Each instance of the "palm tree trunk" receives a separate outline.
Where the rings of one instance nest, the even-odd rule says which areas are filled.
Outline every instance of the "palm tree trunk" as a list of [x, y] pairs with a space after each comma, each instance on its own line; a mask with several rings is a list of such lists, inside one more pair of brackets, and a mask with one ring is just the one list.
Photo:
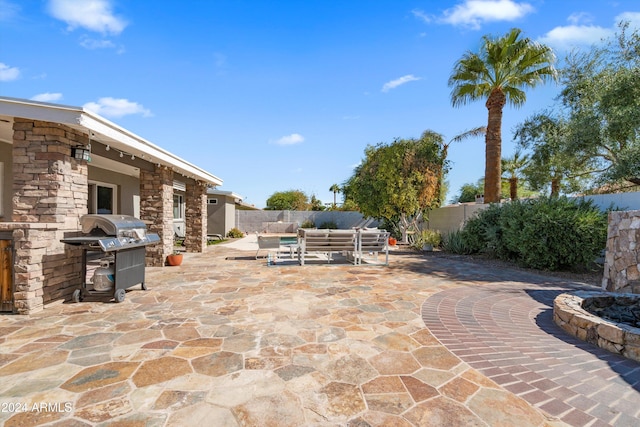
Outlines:
[[516, 177], [511, 177], [513, 178], [509, 178], [510, 190], [510, 196], [511, 200], [517, 200], [518, 198], [517, 191], [518, 191], [517, 187], [518, 183], [518, 178]]
[[486, 106], [488, 110], [488, 122], [486, 136], [485, 161], [485, 176], [484, 199], [484, 203], [495, 203], [500, 202], [501, 188], [501, 133], [502, 113], [506, 100], [504, 93], [499, 89], [494, 89], [486, 102]]

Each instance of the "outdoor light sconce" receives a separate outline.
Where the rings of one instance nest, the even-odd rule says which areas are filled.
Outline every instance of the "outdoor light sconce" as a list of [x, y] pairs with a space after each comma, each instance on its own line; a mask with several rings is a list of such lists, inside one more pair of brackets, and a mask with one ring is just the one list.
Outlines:
[[77, 160], [81, 160], [90, 161], [90, 149], [86, 148], [82, 146], [75, 146], [77, 147], [72, 147], [71, 152], [71, 156]]

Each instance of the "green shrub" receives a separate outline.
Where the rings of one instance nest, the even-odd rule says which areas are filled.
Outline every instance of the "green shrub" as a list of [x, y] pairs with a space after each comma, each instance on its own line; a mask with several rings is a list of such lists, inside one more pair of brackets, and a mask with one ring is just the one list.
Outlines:
[[231, 228], [227, 234], [227, 237], [232, 238], [239, 238], [244, 237], [244, 233], [237, 228]]
[[547, 198], [526, 202], [519, 202], [520, 206], [517, 210], [519, 218], [508, 215], [503, 216], [504, 244], [509, 250], [517, 254], [517, 261], [524, 266], [541, 269], [558, 270], [591, 265], [606, 245], [607, 231], [607, 215], [600, 210], [590, 201], [563, 198]]
[[441, 242], [441, 234], [438, 232], [440, 231], [427, 229], [419, 232], [409, 237], [410, 245], [413, 249], [421, 251], [425, 245], [430, 245], [435, 248], [439, 246]]
[[470, 254], [471, 252], [468, 246], [463, 238], [463, 234], [461, 230], [456, 230], [442, 236], [442, 240], [441, 244], [444, 251], [449, 252], [455, 254]]
[[324, 222], [317, 228], [322, 229], [338, 229], [338, 227], [336, 223], [332, 221], [326, 221], [328, 222]]
[[488, 208], [481, 211], [475, 216], [468, 220], [463, 228], [461, 237], [467, 246], [470, 253], [494, 252], [492, 250], [500, 236], [498, 228], [501, 212], [500, 205], [492, 204]]
[[309, 220], [305, 220], [301, 225], [300, 228], [304, 228], [308, 229], [311, 228], [315, 228], [315, 224], [313, 221]]
[[492, 205], [467, 222], [461, 234], [461, 239], [471, 253], [483, 252], [498, 258], [515, 262], [526, 267], [550, 270], [568, 269], [591, 265], [606, 244], [607, 224], [607, 215], [599, 210], [591, 201], [562, 198], [544, 198], [506, 203], [501, 205]]

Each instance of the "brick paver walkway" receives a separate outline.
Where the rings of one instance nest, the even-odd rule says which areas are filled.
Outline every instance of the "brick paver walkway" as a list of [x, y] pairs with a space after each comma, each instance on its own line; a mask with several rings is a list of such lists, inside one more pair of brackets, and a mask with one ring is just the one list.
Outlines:
[[481, 373], [533, 405], [571, 425], [580, 426], [638, 426], [640, 422], [640, 364], [618, 356], [572, 337], [555, 325], [552, 318], [554, 297], [575, 287], [568, 285], [535, 283], [532, 274], [522, 283], [510, 282], [507, 276], [515, 273], [506, 271], [501, 283], [445, 290], [430, 297], [423, 306], [423, 318], [427, 327], [448, 349]]

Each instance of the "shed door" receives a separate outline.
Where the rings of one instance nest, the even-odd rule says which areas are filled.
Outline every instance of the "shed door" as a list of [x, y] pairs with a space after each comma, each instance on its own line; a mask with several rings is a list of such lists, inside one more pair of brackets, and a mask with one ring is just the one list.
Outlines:
[[13, 274], [12, 269], [13, 265], [12, 258], [12, 240], [0, 240], [0, 311], [13, 311]]

